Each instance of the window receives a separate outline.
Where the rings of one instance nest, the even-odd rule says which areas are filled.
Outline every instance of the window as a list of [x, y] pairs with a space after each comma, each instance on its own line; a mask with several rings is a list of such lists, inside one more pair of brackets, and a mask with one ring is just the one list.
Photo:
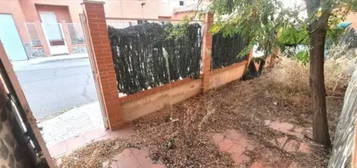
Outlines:
[[179, 5], [182, 6], [184, 6], [184, 1], [179, 1]]
[[71, 39], [72, 44], [84, 44], [85, 42], [84, 35], [82, 31], [81, 25], [78, 23], [67, 23], [68, 27], [69, 34]]
[[38, 34], [36, 30], [36, 24], [34, 23], [25, 23], [25, 24], [27, 31], [28, 34], [30, 38], [32, 47], [40, 47], [42, 46], [40, 41], [39, 38]]

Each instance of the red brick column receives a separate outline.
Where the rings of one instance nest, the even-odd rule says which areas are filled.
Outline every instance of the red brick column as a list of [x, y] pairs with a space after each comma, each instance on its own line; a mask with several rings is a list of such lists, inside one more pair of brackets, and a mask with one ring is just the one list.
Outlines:
[[211, 27], [213, 23], [213, 17], [214, 17], [213, 13], [206, 13], [205, 17], [204, 26], [204, 31], [203, 38], [201, 55], [203, 64], [202, 72], [203, 70], [202, 82], [202, 86], [203, 92], [207, 92], [209, 89], [209, 78], [211, 70], [212, 52], [212, 44], [213, 38], [212, 40], [212, 35], [210, 32]]
[[253, 56], [253, 49], [252, 52], [251, 50], [247, 56], [247, 62], [244, 74], [246, 74], [248, 71], [251, 60], [252, 62]]
[[247, 57], [247, 59], [248, 65], [249, 65], [253, 57], [253, 51], [250, 51]]
[[98, 88], [100, 95], [101, 102], [107, 118], [109, 128], [114, 129], [119, 128], [123, 123], [118, 92], [117, 83], [112, 56], [111, 45], [110, 45], [104, 9], [104, 2], [93, 1], [89, 1], [85, 0], [83, 3], [84, 9], [84, 15], [85, 15], [88, 32], [89, 40], [89, 46], [91, 49], [92, 60], [95, 65], [95, 69]]

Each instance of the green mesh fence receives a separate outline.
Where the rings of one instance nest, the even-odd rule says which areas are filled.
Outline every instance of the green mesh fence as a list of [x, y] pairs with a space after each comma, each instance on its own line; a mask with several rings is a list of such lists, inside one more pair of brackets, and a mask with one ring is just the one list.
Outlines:
[[246, 56], [242, 56], [240, 53], [247, 47], [248, 43], [241, 35], [236, 35], [228, 37], [224, 37], [221, 32], [213, 35], [212, 58], [212, 68], [215, 69], [224, 67], [237, 63], [246, 59]]
[[173, 36], [172, 30], [184, 30], [180, 25], [149, 23], [143, 23], [145, 24], [136, 25], [121, 29], [117, 29], [109, 26], [109, 32], [116, 75], [118, 82], [118, 88], [121, 93], [131, 94], [159, 86], [177, 80], [188, 77], [193, 78], [198, 78], [200, 74], [201, 50], [201, 27], [198, 23], [188, 25], [183, 32]]

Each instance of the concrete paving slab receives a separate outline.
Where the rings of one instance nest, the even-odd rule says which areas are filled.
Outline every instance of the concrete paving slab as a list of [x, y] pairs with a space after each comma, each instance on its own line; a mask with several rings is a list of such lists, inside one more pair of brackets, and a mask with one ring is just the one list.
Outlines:
[[100, 129], [104, 129], [104, 126], [101, 112], [99, 102], [91, 103], [71, 110], [51, 119], [41, 122], [37, 125], [42, 128], [42, 134], [47, 145], [50, 146], [71, 138], [80, 136], [82, 134], [92, 130]]

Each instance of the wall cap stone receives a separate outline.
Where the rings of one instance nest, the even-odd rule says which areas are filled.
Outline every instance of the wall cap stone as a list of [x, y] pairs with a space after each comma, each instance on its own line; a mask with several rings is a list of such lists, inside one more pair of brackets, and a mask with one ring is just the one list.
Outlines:
[[105, 1], [99, 0], [82, 0], [84, 1], [80, 4], [105, 4]]

